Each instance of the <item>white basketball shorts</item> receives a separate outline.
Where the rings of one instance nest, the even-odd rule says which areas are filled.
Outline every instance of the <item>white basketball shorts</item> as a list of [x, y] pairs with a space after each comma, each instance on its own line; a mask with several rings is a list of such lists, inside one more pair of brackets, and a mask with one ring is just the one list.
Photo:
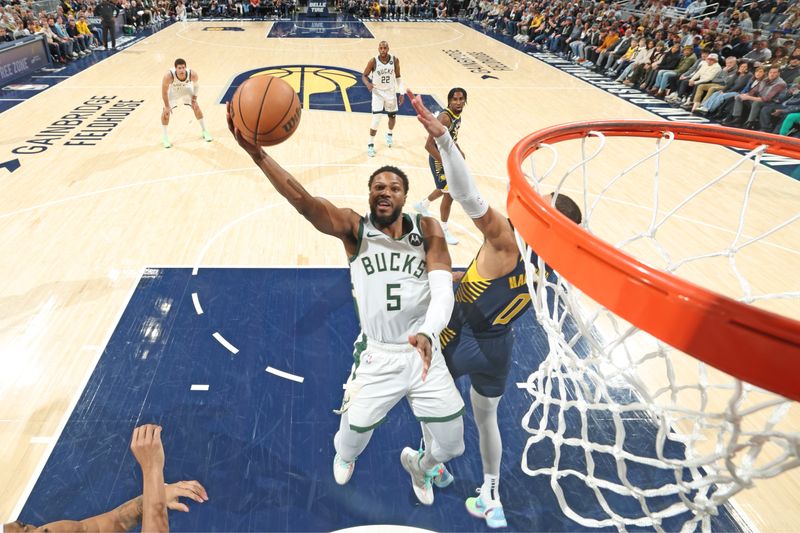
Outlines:
[[380, 89], [373, 89], [372, 94], [372, 113], [379, 113], [385, 110], [388, 113], [393, 113], [397, 112], [398, 108], [397, 94], [393, 92], [378, 90]]
[[406, 396], [416, 418], [422, 422], [446, 422], [464, 414], [464, 403], [448, 370], [437, 339], [434, 343], [432, 363], [424, 382], [422, 378], [422, 360], [416, 349], [407, 344], [386, 344], [371, 340], [362, 333], [355, 344], [354, 363], [350, 377], [346, 384], [342, 408], [338, 413], [347, 412], [351, 430], [363, 432], [373, 429], [383, 421], [392, 407]]
[[194, 94], [190, 88], [186, 87], [187, 88], [175, 89], [170, 88], [168, 92], [168, 97], [170, 108], [175, 108], [182, 100], [184, 104], [191, 105], [191, 101]]

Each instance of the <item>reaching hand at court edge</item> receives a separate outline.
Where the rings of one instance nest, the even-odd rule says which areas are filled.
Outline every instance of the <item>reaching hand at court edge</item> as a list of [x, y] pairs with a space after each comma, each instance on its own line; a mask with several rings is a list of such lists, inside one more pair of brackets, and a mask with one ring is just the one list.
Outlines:
[[229, 129], [238, 143], [253, 159], [258, 160], [264, 152], [262, 148], [247, 141], [241, 134], [241, 132], [237, 131], [233, 123], [233, 119], [231, 113], [231, 102], [227, 102], [227, 106], [226, 117]]
[[414, 347], [415, 347], [423, 362], [422, 381], [426, 379], [430, 366], [432, 358], [432, 348], [430, 339], [424, 334], [419, 333], [414, 336], [409, 335], [409, 344]]
[[151, 424], [147, 424], [135, 428], [133, 433], [130, 447], [133, 454], [143, 471], [150, 470], [158, 470], [163, 471], [165, 460], [164, 450], [161, 440], [161, 426]]
[[181, 481], [174, 483], [165, 485], [167, 507], [171, 510], [183, 512], [189, 512], [189, 507], [178, 499], [184, 497], [199, 503], [203, 503], [209, 499], [204, 486], [195, 480], [191, 481]]
[[423, 125], [428, 132], [430, 134], [435, 138], [442, 136], [447, 130], [445, 126], [431, 113], [423, 103], [420, 95], [415, 96], [412, 90], [408, 88], [407, 94], [412, 105], [417, 113], [417, 118]]

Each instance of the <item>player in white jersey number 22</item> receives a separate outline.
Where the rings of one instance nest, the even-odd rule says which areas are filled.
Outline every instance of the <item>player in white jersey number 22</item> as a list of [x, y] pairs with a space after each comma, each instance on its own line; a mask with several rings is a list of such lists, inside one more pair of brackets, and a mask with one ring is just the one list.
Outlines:
[[363, 217], [351, 209], [338, 208], [326, 199], [313, 196], [260, 147], [248, 143], [234, 127], [229, 112], [228, 124], [238, 143], [253, 159], [278, 192], [318, 230], [341, 240], [350, 263], [351, 277], [362, 331], [355, 342], [354, 362], [342, 402], [340, 427], [334, 438], [333, 472], [336, 482], [343, 485], [351, 479], [356, 460], [366, 447], [374, 430], [385, 418], [391, 408], [405, 397], [416, 417], [427, 428], [425, 450], [403, 449], [400, 463], [410, 475], [415, 494], [422, 504], [433, 504], [432, 483], [442, 487], [453, 478], [443, 479], [445, 462], [464, 452], [463, 421], [464, 403], [445, 364], [441, 351], [439, 333], [447, 324], [453, 308], [451, 261], [440, 225], [431, 217], [411, 216], [401, 213], [408, 191], [408, 179], [400, 169], [388, 166], [379, 168], [369, 178], [369, 213]]
[[389, 44], [382, 40], [379, 44], [379, 54], [370, 59], [362, 75], [362, 80], [372, 95], [372, 120], [370, 128], [370, 137], [368, 145], [368, 157], [375, 156], [374, 142], [381, 116], [385, 111], [388, 116], [388, 131], [386, 135], [386, 143], [390, 148], [393, 143], [393, 131], [399, 106], [403, 105], [405, 90], [401, 79], [399, 58], [389, 54]]

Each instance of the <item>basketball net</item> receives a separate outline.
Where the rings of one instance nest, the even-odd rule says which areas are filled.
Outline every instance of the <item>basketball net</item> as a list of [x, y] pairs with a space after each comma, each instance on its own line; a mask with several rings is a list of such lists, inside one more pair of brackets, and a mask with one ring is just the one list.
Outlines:
[[[533, 254], [550, 245], [545, 235], [529, 245], [518, 231], [517, 242], [526, 263], [527, 281], [536, 318], [546, 335], [550, 351], [520, 386], [530, 395], [531, 404], [521, 423], [529, 435], [522, 457], [522, 470], [530, 476], [546, 476], [564, 514], [582, 526], [667, 530], [709, 530], [720, 505], [759, 479], [773, 477], [800, 464], [800, 433], [787, 423], [787, 417], [798, 416], [798, 404], [740, 379], [736, 379], [654, 337], [588, 296], [583, 288], [545, 266], [552, 260]], [[592, 161], [601, 158], [613, 135], [637, 136], [637, 132], [604, 134], [596, 122], [581, 133], [560, 138], [555, 127], [550, 142], [529, 138], [519, 144], [508, 160], [513, 183], [509, 196], [509, 214], [518, 229], [530, 215], [512, 209], [512, 195], [526, 182], [537, 194], [567, 194], [582, 208], [582, 231], [601, 239], [652, 268], [678, 278], [698, 264], [711, 262], [736, 280], [737, 294], [725, 295], [750, 306], [784, 299], [789, 306], [800, 303], [800, 292], [760, 292], [746, 276], [739, 256], [759, 242], [763, 245], [779, 232], [797, 231], [798, 210], [762, 226], [758, 235], [748, 235], [746, 220], [756, 187], [767, 171], [760, 163], [770, 143], [755, 142], [741, 157], [717, 147], [726, 161], [722, 172], [701, 182], [683, 154], [684, 176], [694, 183], [676, 200], [666, 157], [673, 144], [685, 147], [663, 122], [654, 141], [637, 138], [634, 149], [647, 151], [614, 168], [625, 167], [609, 177], [594, 169]], [[663, 232], [675, 236], [671, 223], [685, 224], [687, 206], [705, 205], [710, 191], [734, 187], [740, 202], [737, 215], [721, 233], [726, 237], [713, 249], [692, 248], [689, 253], [660, 240]], [[596, 218], [620, 205], [617, 190], [631, 176], [649, 198], [634, 208], [645, 209], [640, 227], [622, 229], [611, 237], [601, 234], [604, 227]], [[760, 366], [759, 353], [729, 353], [728, 358], [752, 357], [751, 366]], [[630, 138], [614, 137], [613, 142], [627, 142]], [[575, 161], [563, 161], [573, 151]], [[656, 315], [661, 311], [655, 306], [648, 311]], [[617, 226], [627, 225], [620, 216]], [[800, 381], [797, 373], [789, 380]]]

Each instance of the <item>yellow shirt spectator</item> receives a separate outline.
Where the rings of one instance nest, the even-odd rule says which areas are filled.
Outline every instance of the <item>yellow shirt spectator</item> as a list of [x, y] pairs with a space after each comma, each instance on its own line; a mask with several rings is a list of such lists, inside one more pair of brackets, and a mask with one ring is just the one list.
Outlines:
[[88, 25], [85, 20], [80, 20], [76, 22], [76, 26], [79, 33], [85, 35], [91, 35], [91, 31], [89, 29]]

